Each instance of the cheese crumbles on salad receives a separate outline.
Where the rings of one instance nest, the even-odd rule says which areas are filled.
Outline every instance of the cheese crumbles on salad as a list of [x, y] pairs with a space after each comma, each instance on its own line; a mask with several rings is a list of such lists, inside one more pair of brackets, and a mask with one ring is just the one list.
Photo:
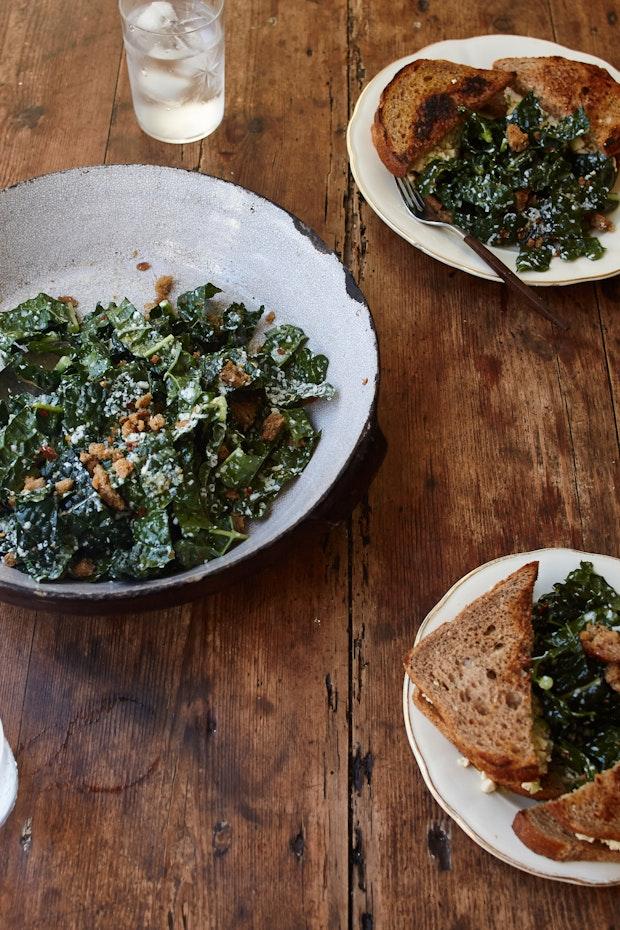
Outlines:
[[0, 368], [4, 389], [0, 407], [0, 555], [6, 564], [29, 574], [35, 581], [53, 581], [67, 577], [93, 581], [108, 579], [144, 579], [194, 566], [219, 557], [248, 536], [248, 521], [265, 516], [284, 487], [304, 471], [320, 437], [307, 412], [305, 404], [317, 398], [331, 399], [335, 391], [326, 381], [328, 358], [309, 350], [303, 330], [288, 323], [268, 330], [261, 345], [254, 334], [264, 309], [250, 310], [241, 303], [221, 304], [218, 288], [208, 283], [178, 297], [175, 307], [165, 298], [144, 314], [128, 301], [100, 306], [80, 321], [73, 298], [55, 299], [43, 293], [0, 315]]

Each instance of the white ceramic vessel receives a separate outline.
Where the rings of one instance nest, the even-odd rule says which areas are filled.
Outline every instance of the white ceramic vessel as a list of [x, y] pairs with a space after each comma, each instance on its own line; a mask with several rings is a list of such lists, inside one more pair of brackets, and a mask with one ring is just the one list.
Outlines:
[[[517, 811], [533, 805], [535, 801], [502, 789], [488, 794], [481, 791], [481, 777], [473, 766], [464, 768], [458, 763], [462, 755], [431, 723], [418, 709], [413, 702], [415, 687], [406, 675], [403, 693], [403, 706], [407, 735], [421, 773], [429, 790], [439, 804], [476, 843], [499, 859], [517, 868], [543, 878], [583, 885], [600, 886], [620, 884], [620, 864], [611, 862], [557, 862], [534, 853], [521, 842], [511, 828], [512, 822]], [[416, 644], [443, 623], [451, 620], [466, 606], [512, 572], [531, 561], [539, 561], [539, 572], [533, 595], [536, 600], [566, 578], [567, 574], [579, 566], [580, 561], [592, 561], [595, 571], [603, 576], [616, 590], [620, 590], [620, 558], [560, 548], [513, 554], [497, 559], [475, 569], [456, 583], [430, 612], [417, 631]]]
[[[313, 349], [329, 356], [328, 379], [338, 392], [333, 401], [314, 403], [311, 413], [323, 436], [305, 472], [276, 501], [270, 517], [252, 525], [249, 539], [219, 559], [167, 577], [137, 582], [82, 582], [36, 583], [27, 575], [0, 563], [0, 598], [15, 602], [87, 612], [117, 610], [121, 601], [140, 607], [159, 607], [204, 593], [204, 584], [220, 584], [229, 571], [253, 568], [271, 546], [318, 511], [356, 460], [373, 428], [379, 371], [377, 341], [370, 310], [351, 276], [336, 256], [302, 221], [265, 199], [234, 184], [194, 172], [155, 166], [130, 165], [83, 168], [45, 176], [0, 192], [0, 309], [7, 309], [41, 291], [74, 295], [85, 313], [102, 303], [128, 295], [138, 307], [152, 299], [155, 277], [170, 273], [174, 279], [173, 297], [210, 279], [224, 290], [223, 299], [242, 300], [254, 308], [261, 304], [276, 313], [277, 322], [302, 326]], [[145, 259], [151, 267], [147, 275], [135, 266]]]
[[[371, 139], [371, 127], [381, 92], [402, 67], [419, 58], [444, 59], [480, 68], [490, 68], [496, 59], [507, 57], [548, 56], [558, 55], [570, 59], [587, 62], [606, 69], [616, 81], [620, 82], [620, 72], [610, 64], [594, 56], [544, 40], [516, 35], [485, 35], [459, 40], [447, 40], [430, 45], [388, 65], [367, 84], [358, 101], [348, 127], [347, 140], [351, 169], [358, 187], [375, 213], [400, 236], [422, 251], [446, 264], [482, 278], [500, 281], [495, 272], [460, 239], [444, 229], [420, 224], [409, 214], [399, 194], [393, 177], [380, 160]], [[620, 226], [617, 208], [612, 215], [616, 226], [614, 231], [602, 234], [600, 238], [607, 251], [600, 260], [592, 261], [583, 257], [571, 262], [555, 258], [547, 272], [521, 272], [518, 276], [528, 283], [541, 286], [569, 284], [606, 278], [620, 273]], [[516, 272], [516, 248], [490, 248], [512, 271]], [[620, 190], [620, 177], [616, 180], [615, 191]]]
[[18, 779], [16, 762], [10, 747], [4, 736], [1, 720], [0, 722], [0, 827], [6, 821], [14, 806], [17, 794]]

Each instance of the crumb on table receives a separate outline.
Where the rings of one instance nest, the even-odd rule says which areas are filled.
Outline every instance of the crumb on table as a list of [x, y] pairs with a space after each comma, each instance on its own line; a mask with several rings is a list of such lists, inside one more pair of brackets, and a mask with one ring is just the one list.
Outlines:
[[155, 291], [158, 302], [166, 299], [169, 295], [172, 289], [174, 281], [173, 277], [170, 275], [162, 275], [155, 280]]

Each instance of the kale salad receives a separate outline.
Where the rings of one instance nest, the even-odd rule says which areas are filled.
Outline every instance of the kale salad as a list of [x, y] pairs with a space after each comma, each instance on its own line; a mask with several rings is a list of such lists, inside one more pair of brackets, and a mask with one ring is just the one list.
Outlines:
[[534, 607], [533, 619], [535, 640], [532, 676], [534, 691], [542, 718], [547, 724], [553, 747], [550, 767], [568, 787], [576, 787], [620, 761], [620, 664], [610, 659], [620, 646], [620, 595], [599, 575], [595, 573], [591, 562], [581, 562], [579, 568], [571, 572], [564, 582], [554, 585], [553, 592], [542, 597]]
[[592, 230], [608, 230], [614, 226], [606, 215], [617, 206], [617, 195], [612, 192], [616, 176], [616, 160], [598, 151], [589, 151], [585, 140], [590, 128], [587, 115], [582, 108], [564, 119], [552, 120], [542, 109], [536, 97], [529, 92], [506, 117], [492, 119], [468, 110], [457, 144], [457, 157], [431, 159], [416, 181], [420, 192], [443, 210], [455, 225], [494, 246], [518, 245], [517, 270], [546, 271], [554, 255], [568, 261], [583, 256], [593, 260], [601, 258], [605, 249]]
[[143, 313], [127, 300], [98, 307], [80, 321], [73, 298], [55, 299], [43, 293], [0, 315], [0, 554], [6, 564], [27, 573], [38, 582], [77, 577], [84, 580], [145, 579], [195, 566], [220, 556], [247, 537], [248, 521], [265, 516], [281, 490], [305, 469], [320, 437], [307, 413], [306, 404], [316, 398], [332, 399], [335, 389], [325, 381], [329, 360], [311, 351], [301, 328], [286, 324], [269, 329], [262, 340], [254, 333], [265, 308], [250, 310], [240, 303], [222, 303], [217, 286], [206, 284], [178, 297], [175, 308], [166, 298]]

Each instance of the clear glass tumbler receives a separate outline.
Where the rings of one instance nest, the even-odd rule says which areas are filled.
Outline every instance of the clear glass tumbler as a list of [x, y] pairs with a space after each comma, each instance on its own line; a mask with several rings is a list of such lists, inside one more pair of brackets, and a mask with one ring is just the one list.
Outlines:
[[218, 127], [224, 115], [225, 87], [224, 0], [119, 0], [128, 70], [136, 119], [143, 131], [159, 141], [178, 144], [191, 142], [206, 137]]

